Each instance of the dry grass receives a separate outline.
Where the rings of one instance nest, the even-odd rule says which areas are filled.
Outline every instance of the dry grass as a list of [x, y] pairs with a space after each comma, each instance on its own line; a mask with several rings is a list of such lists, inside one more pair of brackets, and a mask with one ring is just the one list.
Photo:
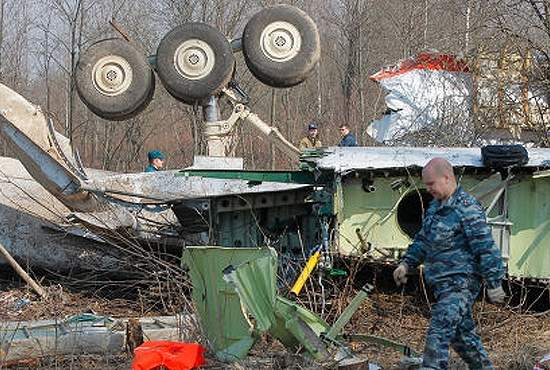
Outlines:
[[[474, 305], [474, 315], [484, 342], [496, 369], [532, 369], [535, 361], [550, 351], [550, 313], [524, 313], [479, 301]], [[113, 299], [98, 295], [91, 291], [71, 292], [53, 284], [48, 289], [51, 297], [46, 301], [40, 301], [25, 288], [4, 287], [0, 294], [0, 321], [64, 317], [90, 310], [98, 314], [119, 317], [168, 314], [177, 312], [178, 308], [174, 305], [172, 313], [160, 309], [154, 310], [150, 300], [157, 292], [141, 292], [135, 297]], [[382, 289], [370, 295], [368, 299], [356, 313], [346, 328], [346, 332], [377, 335], [405, 343], [421, 353], [423, 347], [425, 332], [429, 323], [429, 306], [423, 293], [405, 294], [390, 294]], [[247, 360], [229, 365], [216, 361], [212, 354], [208, 354], [207, 369], [321, 369], [321, 366], [302, 356], [287, 351], [280, 343], [266, 336], [256, 344]], [[115, 356], [82, 356], [67, 358], [46, 358], [24, 364], [14, 368], [63, 369], [128, 369], [132, 359], [125, 355]], [[366, 355], [372, 361], [387, 369], [397, 368], [400, 356], [398, 352], [377, 346], [360, 343], [348, 343], [357, 354]], [[327, 287], [333, 298], [327, 296], [327, 309], [325, 316], [330, 323], [353, 296], [353, 289], [346, 285], [341, 289], [335, 286]], [[464, 364], [453, 353], [450, 369], [465, 369]], [[30, 299], [30, 303], [21, 308], [15, 304], [25, 298]], [[308, 306], [308, 297], [304, 297], [304, 303]]]
[[[532, 369], [536, 360], [546, 353], [550, 352], [550, 314], [540, 315], [518, 313], [501, 307], [477, 302], [474, 308], [474, 312], [484, 344], [494, 364], [496, 369]], [[363, 332], [382, 336], [406, 343], [421, 353], [424, 343], [425, 332], [429, 323], [429, 317], [428, 306], [420, 297], [382, 294], [374, 294], [363, 306], [361, 310], [357, 313], [348, 327], [347, 331]], [[395, 367], [398, 363], [399, 355], [395, 352], [384, 350], [377, 346], [368, 346], [355, 344], [356, 349], [368, 353], [371, 359], [386, 368]], [[450, 368], [457, 370], [466, 368], [454, 353]]]

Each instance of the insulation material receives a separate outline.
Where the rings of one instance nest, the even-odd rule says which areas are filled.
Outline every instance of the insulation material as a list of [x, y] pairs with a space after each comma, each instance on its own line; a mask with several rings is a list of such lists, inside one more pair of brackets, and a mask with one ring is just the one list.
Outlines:
[[465, 62], [451, 55], [423, 52], [413, 58], [402, 61], [396, 65], [382, 70], [369, 78], [377, 82], [388, 92], [385, 99], [388, 109], [382, 118], [372, 122], [366, 132], [377, 141], [385, 143], [402, 142], [407, 134], [423, 129], [428, 129], [444, 125], [456, 129], [459, 136], [461, 132], [467, 132], [472, 102], [472, 77]]

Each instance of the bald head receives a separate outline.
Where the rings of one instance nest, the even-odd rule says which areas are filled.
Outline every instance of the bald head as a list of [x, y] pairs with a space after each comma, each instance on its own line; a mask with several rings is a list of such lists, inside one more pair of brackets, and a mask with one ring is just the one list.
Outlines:
[[446, 159], [436, 157], [430, 160], [423, 169], [422, 174], [422, 179], [428, 191], [435, 198], [439, 200], [446, 200], [453, 194], [457, 186], [452, 166]]
[[454, 180], [455, 178], [452, 166], [446, 159], [438, 157], [432, 159], [427, 163], [423, 169], [423, 174], [426, 172], [430, 172], [436, 176], [440, 177], [443, 176], [448, 176]]

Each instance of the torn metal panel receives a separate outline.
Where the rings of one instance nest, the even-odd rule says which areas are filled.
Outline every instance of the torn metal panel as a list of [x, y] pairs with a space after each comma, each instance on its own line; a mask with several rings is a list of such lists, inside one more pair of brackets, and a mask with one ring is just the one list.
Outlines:
[[373, 121], [367, 129], [367, 133], [379, 142], [390, 142], [404, 139], [408, 134], [433, 125], [438, 126], [445, 125], [446, 130], [454, 130], [463, 136], [472, 131], [473, 124], [470, 119], [470, 114], [472, 103], [472, 77], [465, 61], [452, 55], [429, 52], [423, 52], [412, 58], [401, 61], [397, 65], [384, 69], [369, 78], [377, 82], [388, 92], [385, 99], [388, 110], [382, 119]]
[[33, 214], [43, 219], [53, 223], [63, 222], [65, 215], [69, 213], [69, 209], [38, 183], [34, 179], [23, 166], [20, 161], [12, 158], [0, 157], [0, 203], [11, 208], [19, 208], [24, 212]]
[[[90, 227], [111, 230], [130, 229], [136, 236], [148, 238], [146, 234], [150, 234], [152, 238], [161, 237], [167, 233], [171, 235], [195, 233], [205, 231], [209, 225], [203, 212], [208, 211], [209, 203], [205, 198], [219, 198], [233, 195], [243, 197], [249, 194], [262, 194], [267, 192], [282, 193], [290, 189], [301, 189], [310, 187], [310, 185], [298, 184], [285, 184], [273, 182], [264, 182], [252, 185], [248, 181], [232, 179], [215, 179], [192, 176], [179, 176], [181, 171], [161, 171], [153, 173], [117, 174], [90, 179], [82, 188], [104, 199], [106, 203], [101, 212], [74, 212], [74, 220]], [[195, 207], [196, 200], [200, 201], [199, 208]], [[181, 222], [179, 226], [175, 214]]]
[[310, 186], [302, 184], [286, 184], [274, 182], [264, 182], [257, 184], [252, 184], [247, 181], [232, 179], [217, 179], [194, 176], [185, 176], [178, 170], [150, 173], [119, 174], [98, 179], [92, 179], [86, 184], [86, 189], [98, 193], [126, 196], [126, 200], [138, 203], [143, 202], [155, 203], [172, 202], [188, 199], [212, 197], [235, 194], [248, 194], [281, 191], [300, 188]]
[[[0, 157], [0, 241], [17, 261], [25, 265], [43, 268], [59, 272], [79, 270], [111, 271], [124, 270], [126, 262], [118, 255], [116, 250], [112, 248], [105, 249], [105, 245], [82, 237], [88, 237], [86, 230], [82, 230], [79, 236], [72, 235], [71, 227], [65, 217], [70, 213], [69, 209], [33, 179], [20, 162], [14, 159]], [[0, 265], [6, 261], [0, 258]]]
[[[80, 215], [80, 223], [97, 226], [107, 231], [116, 231], [123, 228], [132, 228], [136, 233], [151, 232], [175, 224], [175, 218], [167, 208], [161, 210], [128, 204], [128, 202], [143, 203], [143, 199], [128, 198], [116, 199], [106, 196], [100, 192], [92, 193], [87, 190], [88, 176], [73, 155], [68, 139], [54, 130], [52, 125], [41, 109], [4, 85], [0, 84], [0, 115], [0, 132], [15, 152], [18, 158], [31, 176], [51, 194], [55, 196], [64, 206], [76, 212], [93, 213], [88, 216]], [[108, 178], [110, 174], [99, 171], [89, 171], [98, 182]]]
[[321, 338], [321, 334], [328, 330], [328, 324], [310, 311], [305, 309], [299, 305], [282, 297], [278, 296], [274, 308], [276, 321], [271, 330], [272, 335], [278, 339], [286, 346], [294, 350], [298, 350], [302, 345], [313, 358], [320, 360], [327, 360], [329, 356], [329, 350], [328, 346]]
[[234, 288], [243, 304], [256, 320], [256, 329], [263, 332], [269, 330], [275, 321], [274, 309], [276, 298], [276, 281], [277, 263], [276, 256], [271, 255], [266, 257], [258, 258], [253, 261], [247, 262], [226, 270], [224, 273], [224, 280], [230, 284]]
[[[13, 322], [5, 322], [0, 329], [0, 365], [21, 360], [39, 358], [47, 356], [64, 355], [111, 354], [123, 352], [126, 348], [126, 323], [129, 319], [113, 319], [109, 317], [86, 314], [82, 314], [62, 320], [48, 320]], [[181, 339], [182, 329], [193, 326], [193, 318], [189, 316], [164, 316], [160, 317], [140, 318], [139, 322], [145, 336], [149, 340], [169, 340], [176, 341]]]
[[328, 330], [328, 324], [314, 314], [297, 304], [277, 295], [276, 277], [277, 273], [277, 254], [255, 259], [232, 267], [224, 272], [224, 278], [236, 291], [243, 305], [256, 321], [255, 329], [262, 331], [269, 331], [285, 345], [294, 347], [300, 344], [289, 329], [288, 322], [298, 319], [307, 325], [314, 334], [319, 336]]
[[275, 252], [270, 255], [256, 258], [240, 264], [234, 264], [224, 271], [224, 280], [228, 282], [238, 295], [245, 311], [251, 314], [256, 320], [253, 328], [263, 332], [268, 331], [288, 348], [295, 350], [303, 346], [312, 357], [321, 360], [327, 359], [329, 355], [326, 344], [321, 340], [321, 333], [328, 331], [328, 325], [314, 314], [295, 303], [278, 296], [276, 287], [277, 265], [277, 256]]
[[[330, 147], [323, 150], [323, 156], [302, 156], [302, 161], [313, 164], [317, 168], [321, 170], [331, 170], [338, 173], [343, 173], [354, 170], [385, 169], [416, 167], [421, 168], [431, 159], [435, 157], [441, 157], [449, 161], [453, 167], [485, 168], [482, 161], [480, 148], [471, 148], [399, 147]], [[532, 168], [550, 168], [550, 149], [542, 148], [528, 148], [529, 162], [521, 167]]]
[[[96, 217], [108, 216], [99, 222], [105, 224], [107, 230], [115, 230], [129, 223], [134, 230], [138, 231], [145, 227], [140, 221], [140, 217], [149, 219], [162, 225], [163, 219], [170, 216], [158, 217], [158, 212], [145, 210], [134, 207], [124, 207], [108, 198], [94, 195], [86, 190], [87, 175], [73, 155], [68, 139], [54, 130], [52, 123], [45, 115], [38, 106], [33, 105], [20, 95], [4, 85], [0, 83], [0, 113], [2, 117], [0, 121], [0, 132], [15, 152], [18, 158], [31, 176], [50, 193], [69, 209], [79, 212], [95, 212]], [[105, 178], [106, 174], [95, 171], [98, 181]], [[117, 217], [110, 217], [104, 211], [111, 211]], [[111, 227], [114, 222], [115, 226]]]
[[255, 259], [273, 255], [274, 251], [269, 248], [229, 248], [205, 246], [188, 246], [183, 252], [183, 261], [189, 270], [193, 285], [193, 298], [202, 327], [217, 358], [223, 361], [233, 361], [244, 358], [254, 343], [253, 326], [246, 315], [242, 312], [241, 302], [237, 294], [223, 278], [223, 271], [230, 265], [234, 266]]
[[67, 139], [53, 129], [47, 118], [38, 106], [33, 105], [20, 95], [3, 84], [0, 84], [0, 132], [4, 137], [21, 162], [33, 178], [64, 203], [68, 208], [82, 210], [90, 210], [97, 209], [100, 205], [95, 198], [80, 190], [82, 177], [72, 153], [68, 151]]
[[330, 329], [327, 323], [312, 312], [291, 301], [277, 295], [275, 282], [277, 271], [276, 254], [271, 256], [261, 257], [225, 270], [224, 277], [238, 293], [245, 311], [249, 313], [255, 318], [256, 328], [261, 331], [267, 331], [288, 348], [294, 351], [304, 349], [313, 358], [323, 361], [333, 361], [338, 364], [338, 368], [345, 369], [367, 364], [368, 360], [356, 356], [342, 343], [337, 340], [337, 336], [367, 296], [367, 292], [373, 287], [365, 286], [345, 309]]
[[131, 229], [136, 227], [136, 220], [130, 213], [120, 208], [114, 208], [100, 212], [90, 212], [86, 213], [80, 212], [74, 212], [69, 215], [69, 219], [73, 221], [77, 221], [90, 226], [90, 227], [95, 228], [106, 229], [114, 231], [124, 229]]
[[[366, 285], [345, 309], [342, 314], [331, 327], [314, 313], [289, 300], [277, 295], [277, 253], [271, 248], [254, 248], [189, 247], [184, 253], [183, 260], [189, 268], [193, 283], [193, 297], [203, 329], [218, 358], [225, 362], [244, 358], [260, 332], [268, 332], [288, 348], [294, 351], [305, 350], [313, 358], [323, 361], [330, 361], [339, 368], [363, 368], [369, 361], [365, 358], [356, 356], [340, 341], [343, 328], [364, 300], [372, 287]], [[376, 342], [403, 350], [406, 357], [414, 353], [407, 346], [380, 338], [376, 338]]]

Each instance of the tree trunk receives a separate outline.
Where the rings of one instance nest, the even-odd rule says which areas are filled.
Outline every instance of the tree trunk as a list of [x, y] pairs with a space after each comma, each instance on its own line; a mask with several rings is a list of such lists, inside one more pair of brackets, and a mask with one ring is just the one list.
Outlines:
[[[363, 27], [361, 26], [361, 22], [359, 22], [358, 31], [357, 30], [359, 46], [358, 47], [358, 88], [360, 111], [360, 121], [358, 125], [359, 131], [357, 134], [361, 141], [363, 141], [362, 135], [363, 131], [363, 127], [365, 124], [365, 110], [363, 78], [363, 56], [362, 47]], [[361, 8], [361, 13], [363, 11]]]
[[3, 47], [3, 33], [4, 13], [4, 0], [0, 0], [0, 79], [2, 79], [3, 75], [2, 70], [3, 72], [3, 63], [2, 65], [3, 57], [2, 51]]
[[66, 133], [71, 145], [73, 141], [73, 120], [75, 87], [74, 76], [77, 58], [77, 48], [80, 42], [77, 42], [77, 37], [80, 41], [80, 37], [82, 29], [82, 17], [81, 10], [83, 1], [79, 0], [76, 4], [75, 11], [72, 18], [69, 22], [70, 28], [70, 38], [69, 61], [69, 72], [67, 88], [67, 95], [66, 126]]
[[[276, 91], [273, 87], [271, 90], [271, 93], [272, 91], [271, 98], [270, 122], [270, 124], [273, 127], [275, 124], [276, 102]], [[270, 158], [269, 160], [271, 170], [275, 169], [276, 165], [275, 156], [276, 156], [274, 144], [270, 141], [269, 143], [270, 151]]]
[[321, 119], [322, 115], [322, 85], [321, 80], [321, 62], [320, 60], [317, 69], [317, 119]]
[[428, 46], [427, 41], [428, 21], [428, 11], [429, 7], [428, 0], [425, 0], [424, 7], [424, 21], [423, 40], [423, 46], [425, 50]]
[[464, 52], [467, 53], [469, 48], [470, 40], [470, 32], [471, 24], [470, 26], [471, 20], [471, 0], [467, 0], [466, 5], [466, 24], [465, 41]]

